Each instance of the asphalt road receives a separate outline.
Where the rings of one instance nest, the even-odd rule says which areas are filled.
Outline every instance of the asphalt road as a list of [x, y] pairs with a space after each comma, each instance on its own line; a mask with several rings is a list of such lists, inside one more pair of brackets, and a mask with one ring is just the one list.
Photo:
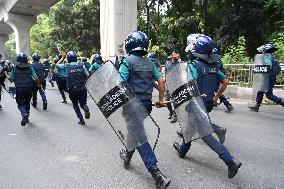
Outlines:
[[[15, 102], [6, 93], [2, 93], [4, 98], [1, 103], [4, 109], [0, 113], [0, 189], [57, 189], [76, 188], [80, 189], [99, 188], [143, 189], [156, 188], [151, 176], [147, 171], [137, 151], [132, 160], [130, 170], [125, 170], [118, 154], [122, 146], [120, 142], [91, 99], [88, 102], [91, 109], [91, 119], [86, 121], [87, 126], [79, 126], [70, 101], [66, 104], [62, 104], [59, 92], [54, 88], [47, 90], [48, 101], [48, 111], [41, 111], [41, 101], [39, 96], [38, 109], [31, 108], [30, 124], [25, 127], [20, 126], [21, 118]], [[218, 188], [222, 189], [229, 188], [280, 188], [284, 188], [284, 108], [279, 106], [263, 106], [258, 113], [250, 112], [247, 107], [248, 101], [232, 100], [235, 110], [232, 114], [224, 113], [225, 108], [221, 105], [210, 114], [213, 122], [227, 128], [227, 132], [225, 144], [231, 153], [244, 163], [238, 174], [234, 179], [227, 179], [227, 167], [210, 148], [200, 140], [194, 142], [191, 149], [185, 159], [180, 159], [172, 147], [173, 140], [182, 141], [175, 133], [178, 128], [178, 124], [171, 124], [167, 117], [168, 113], [167, 109], [154, 109], [152, 114], [161, 127], [161, 134], [156, 152], [157, 157], [159, 161], [158, 165], [164, 174], [171, 178], [172, 182], [169, 188], [174, 189], [197, 188]]]

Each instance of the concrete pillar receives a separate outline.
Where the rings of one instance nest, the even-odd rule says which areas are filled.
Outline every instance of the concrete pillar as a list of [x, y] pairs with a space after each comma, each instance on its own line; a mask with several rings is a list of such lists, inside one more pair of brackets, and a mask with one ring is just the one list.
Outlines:
[[27, 54], [28, 55], [30, 55], [30, 37], [29, 32], [30, 34], [30, 28], [35, 24], [37, 20], [36, 17], [23, 15], [19, 15], [10, 13], [7, 13], [4, 18], [4, 21], [12, 27], [15, 33], [16, 49], [16, 53], [20, 53], [23, 52]]
[[5, 52], [5, 46], [4, 46], [6, 42], [7, 42], [9, 38], [8, 34], [0, 34], [0, 54], [2, 55], [2, 59], [6, 59], [5, 55], [6, 53], [5, 54], [6, 50]]
[[137, 30], [137, 0], [100, 0], [100, 25], [101, 47], [101, 53], [104, 60], [108, 60], [110, 56], [116, 55], [121, 56], [125, 55], [124, 48], [124, 41], [127, 36], [132, 32]]

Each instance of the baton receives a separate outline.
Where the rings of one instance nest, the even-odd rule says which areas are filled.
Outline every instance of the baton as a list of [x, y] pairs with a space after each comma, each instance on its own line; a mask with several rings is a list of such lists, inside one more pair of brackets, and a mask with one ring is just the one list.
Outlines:
[[[163, 101], [163, 104], [169, 104], [175, 102], [172, 100], [168, 101]], [[203, 94], [199, 96], [203, 97], [207, 97], [207, 95], [205, 94]], [[152, 106], [155, 106], [154, 102], [153, 104], [152, 102]]]
[[39, 83], [33, 78], [34, 81], [39, 88], [40, 89], [44, 92], [45, 92], [45, 91], [40, 83]]
[[79, 40], [81, 36], [78, 36], [72, 43], [69, 47], [65, 53], [69, 52], [75, 43]]

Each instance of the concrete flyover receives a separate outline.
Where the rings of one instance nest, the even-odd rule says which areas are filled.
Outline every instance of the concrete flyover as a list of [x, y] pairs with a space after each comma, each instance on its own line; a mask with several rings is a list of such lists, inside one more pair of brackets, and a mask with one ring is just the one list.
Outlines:
[[[37, 21], [36, 17], [43, 12], [58, 2], [60, 0], [0, 0], [0, 54], [4, 54], [3, 44], [8, 40], [7, 36], [14, 31], [16, 42], [16, 53], [24, 52], [30, 55], [30, 37], [29, 33], [30, 29]], [[136, 30], [137, 26], [137, 0], [100, 0], [100, 17], [101, 49], [101, 53], [104, 59], [106, 59], [114, 55], [124, 55], [123, 47], [123, 43], [126, 36], [131, 32]]]

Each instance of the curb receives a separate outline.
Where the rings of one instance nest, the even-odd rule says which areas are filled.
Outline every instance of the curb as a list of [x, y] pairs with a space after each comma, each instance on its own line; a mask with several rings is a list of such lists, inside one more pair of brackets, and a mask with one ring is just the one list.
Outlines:
[[[224, 93], [225, 96], [227, 97], [239, 99], [250, 100], [255, 101], [255, 95], [253, 93], [253, 89], [251, 88], [242, 87], [238, 86], [228, 86], [225, 92]], [[284, 98], [284, 90], [278, 89], [274, 89], [273, 92], [275, 95], [281, 98]]]

